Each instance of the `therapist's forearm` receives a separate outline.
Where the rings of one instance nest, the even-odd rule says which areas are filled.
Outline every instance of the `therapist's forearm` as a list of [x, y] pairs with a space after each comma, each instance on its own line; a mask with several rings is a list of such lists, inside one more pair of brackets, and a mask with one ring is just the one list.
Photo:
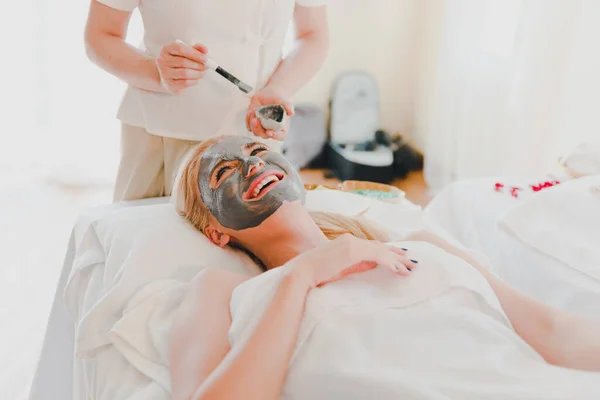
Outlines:
[[132, 86], [149, 91], [165, 93], [165, 91], [161, 84], [159, 72], [153, 58], [147, 56], [137, 49], [130, 45], [121, 37], [103, 33], [95, 32], [86, 35], [86, 49], [89, 59], [103, 69]]
[[315, 75], [322, 65], [327, 55], [328, 47], [328, 36], [324, 34], [313, 34], [297, 39], [295, 50], [284, 59], [282, 60], [269, 81], [267, 86], [283, 96], [289, 98], [293, 96], [297, 91]]

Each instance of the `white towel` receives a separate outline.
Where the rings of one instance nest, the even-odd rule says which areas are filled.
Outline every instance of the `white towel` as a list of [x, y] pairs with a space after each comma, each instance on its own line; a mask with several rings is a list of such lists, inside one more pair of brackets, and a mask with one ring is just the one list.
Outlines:
[[110, 333], [111, 341], [119, 351], [135, 368], [161, 387], [158, 393], [170, 393], [169, 359], [168, 338], [173, 318], [180, 303], [187, 292], [188, 285], [175, 280], [163, 280], [150, 283], [138, 292], [128, 304], [119, 320], [113, 327]]
[[497, 221], [499, 227], [528, 245], [595, 279], [600, 281], [600, 194], [600, 175], [596, 175], [572, 180], [547, 189], [532, 197], [510, 210]]

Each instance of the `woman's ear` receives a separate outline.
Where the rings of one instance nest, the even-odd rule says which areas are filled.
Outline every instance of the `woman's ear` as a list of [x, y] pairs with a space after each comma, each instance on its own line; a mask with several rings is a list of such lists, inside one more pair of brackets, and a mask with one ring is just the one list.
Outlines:
[[231, 237], [226, 233], [221, 232], [216, 228], [210, 225], [205, 229], [205, 234], [209, 239], [213, 243], [220, 247], [226, 246], [230, 241]]

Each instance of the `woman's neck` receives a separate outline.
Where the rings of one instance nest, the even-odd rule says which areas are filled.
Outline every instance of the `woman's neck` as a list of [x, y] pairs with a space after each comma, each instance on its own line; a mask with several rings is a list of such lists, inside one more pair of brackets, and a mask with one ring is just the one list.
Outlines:
[[294, 208], [293, 212], [289, 209], [284, 212], [274, 214], [262, 224], [269, 224], [262, 227], [260, 235], [249, 235], [245, 238], [243, 246], [261, 260], [267, 269], [270, 269], [281, 266], [300, 254], [328, 242], [327, 238], [312, 219], [307, 211], [303, 206], [292, 203], [285, 203], [282, 207]]

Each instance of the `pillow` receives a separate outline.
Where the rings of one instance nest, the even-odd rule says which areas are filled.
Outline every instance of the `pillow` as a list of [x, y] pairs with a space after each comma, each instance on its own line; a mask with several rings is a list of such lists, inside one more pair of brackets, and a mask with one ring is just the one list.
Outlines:
[[596, 175], [572, 180], [549, 188], [528, 199], [523, 203], [511, 209], [498, 220], [498, 226], [524, 243], [560, 261], [568, 266], [600, 281], [600, 212], [600, 175]]

